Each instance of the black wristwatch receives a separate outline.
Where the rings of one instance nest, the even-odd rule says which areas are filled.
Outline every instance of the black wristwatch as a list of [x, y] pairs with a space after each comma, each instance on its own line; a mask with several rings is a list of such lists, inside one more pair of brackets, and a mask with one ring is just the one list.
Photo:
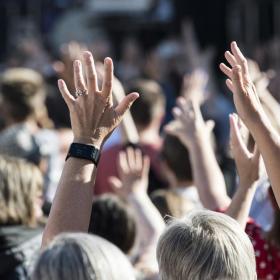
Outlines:
[[91, 145], [84, 144], [78, 143], [72, 143], [70, 147], [67, 155], [66, 160], [70, 157], [72, 157], [84, 159], [91, 161], [97, 166], [100, 158], [100, 150], [95, 147]]

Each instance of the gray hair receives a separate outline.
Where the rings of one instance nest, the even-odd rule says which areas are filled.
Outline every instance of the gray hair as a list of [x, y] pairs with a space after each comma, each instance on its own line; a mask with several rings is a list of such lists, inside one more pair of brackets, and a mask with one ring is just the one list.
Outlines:
[[237, 222], [228, 216], [223, 214], [206, 210], [196, 210], [190, 212], [185, 218], [178, 220], [173, 220], [162, 235], [159, 241], [157, 249], [157, 257], [159, 264], [160, 275], [162, 280], [208, 280], [212, 279], [227, 280], [239, 280], [243, 279], [250, 280], [257, 280], [254, 250], [249, 238]]
[[112, 280], [135, 279], [133, 268], [124, 254], [115, 246], [101, 237], [82, 233], [69, 233], [65, 234], [62, 234], [55, 238], [51, 244], [42, 252], [38, 259], [31, 277], [32, 280], [105, 280]]

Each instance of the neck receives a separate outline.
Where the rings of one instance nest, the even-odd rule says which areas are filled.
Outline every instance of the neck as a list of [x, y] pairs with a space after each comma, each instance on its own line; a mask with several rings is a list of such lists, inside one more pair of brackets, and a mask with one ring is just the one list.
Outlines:
[[158, 143], [161, 143], [161, 139], [159, 133], [159, 129], [157, 129], [154, 127], [148, 127], [150, 128], [142, 129], [144, 130], [138, 129], [139, 134], [140, 142], [146, 144], [152, 144], [154, 145]]

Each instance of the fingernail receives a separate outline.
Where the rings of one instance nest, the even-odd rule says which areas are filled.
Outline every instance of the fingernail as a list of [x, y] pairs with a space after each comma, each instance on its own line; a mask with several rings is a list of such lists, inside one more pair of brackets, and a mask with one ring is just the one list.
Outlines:
[[80, 61], [79, 60], [75, 60], [75, 66], [78, 67], [80, 66]]
[[109, 65], [110, 61], [110, 59], [111, 58], [107, 57], [104, 59], [104, 63], [107, 65]]

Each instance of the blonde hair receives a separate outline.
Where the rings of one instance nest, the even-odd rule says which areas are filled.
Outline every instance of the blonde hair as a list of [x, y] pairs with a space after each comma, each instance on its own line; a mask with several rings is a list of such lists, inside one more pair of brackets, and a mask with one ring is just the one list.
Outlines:
[[43, 184], [43, 180], [41, 172], [36, 166], [21, 159], [17, 159], [1, 155], [0, 158], [0, 225], [20, 224], [28, 226], [36, 226], [35, 204], [39, 193], [42, 189]]
[[223, 214], [205, 210], [196, 210], [190, 212], [185, 218], [172, 221], [160, 238], [157, 249], [157, 257], [159, 264], [160, 274], [162, 280], [208, 280], [212, 279], [227, 280], [253, 280], [257, 279], [254, 251], [253, 247], [248, 237], [237, 222], [228, 216]]
[[125, 255], [114, 245], [102, 238], [97, 236], [81, 233], [64, 233], [55, 238], [51, 244], [40, 254], [31, 278], [33, 280], [98, 280], [135, 280], [134, 272], [132, 267]]

